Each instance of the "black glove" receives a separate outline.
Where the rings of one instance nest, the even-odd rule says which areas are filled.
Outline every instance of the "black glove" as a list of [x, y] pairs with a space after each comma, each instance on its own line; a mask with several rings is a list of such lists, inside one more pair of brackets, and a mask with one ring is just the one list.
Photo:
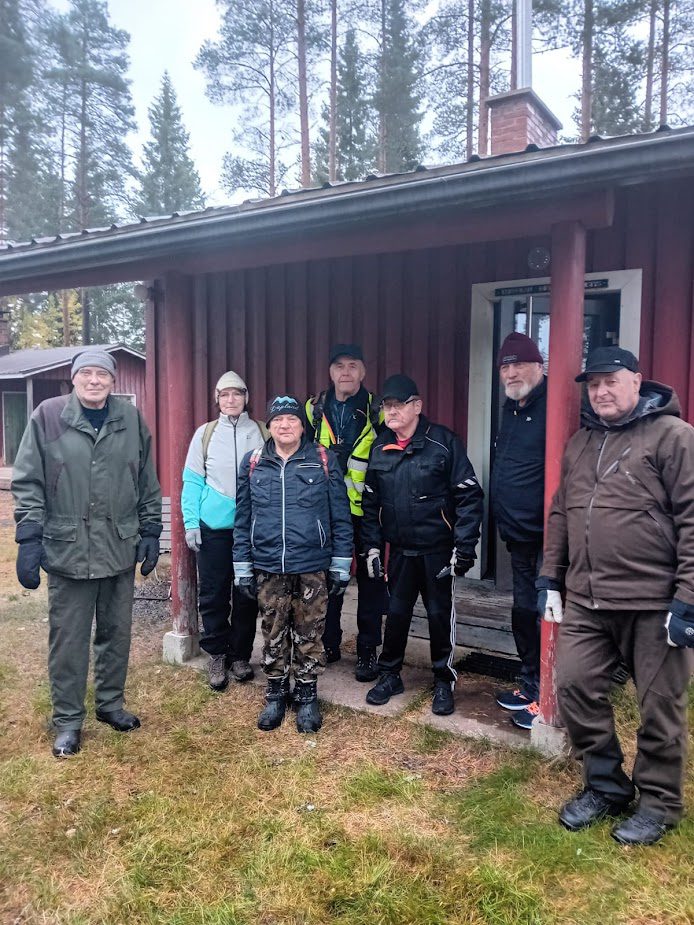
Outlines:
[[327, 583], [328, 596], [334, 598], [339, 598], [343, 596], [349, 584], [349, 576], [346, 580], [340, 577], [340, 573], [336, 571], [329, 571], [327, 577]]
[[148, 536], [142, 536], [138, 545], [137, 554], [137, 561], [142, 563], [140, 571], [143, 576], [146, 576], [152, 572], [157, 564], [160, 553], [160, 545], [158, 537]]
[[673, 598], [665, 623], [668, 645], [675, 647], [685, 647], [694, 648], [694, 606], [685, 604], [685, 603]]
[[236, 580], [236, 584], [240, 594], [249, 601], [256, 601], [258, 597], [258, 591], [256, 577], [254, 576], [250, 576], [248, 577], [242, 577]]
[[454, 554], [451, 562], [451, 566], [456, 577], [463, 577], [473, 566], [475, 561], [472, 557], [463, 553], [454, 550]]
[[32, 591], [40, 586], [40, 569], [43, 552], [42, 536], [43, 532], [41, 524], [31, 521], [24, 521], [16, 529], [16, 541], [19, 545], [16, 566], [17, 577], [22, 586]]

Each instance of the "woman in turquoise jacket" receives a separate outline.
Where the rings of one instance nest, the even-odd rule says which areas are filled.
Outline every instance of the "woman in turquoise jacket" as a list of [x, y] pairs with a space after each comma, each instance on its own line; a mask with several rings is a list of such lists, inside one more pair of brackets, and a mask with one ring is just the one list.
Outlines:
[[190, 445], [184, 467], [181, 503], [187, 546], [197, 554], [199, 586], [199, 610], [203, 625], [201, 647], [209, 654], [208, 671], [210, 688], [220, 691], [228, 685], [228, 667], [236, 681], [244, 682], [254, 677], [250, 662], [257, 617], [257, 603], [243, 598], [233, 586], [233, 531], [235, 519], [238, 469], [245, 455], [265, 444], [264, 426], [251, 419], [245, 409], [248, 403], [248, 392], [245, 382], [232, 370], [221, 375], [215, 389], [215, 398], [220, 410], [219, 418], [197, 428]]

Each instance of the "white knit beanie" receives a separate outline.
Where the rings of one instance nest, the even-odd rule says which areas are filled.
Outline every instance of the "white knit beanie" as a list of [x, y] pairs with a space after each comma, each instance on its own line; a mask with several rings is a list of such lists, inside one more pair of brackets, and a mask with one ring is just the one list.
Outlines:
[[244, 391], [246, 395], [245, 403], [248, 404], [249, 399], [248, 390], [246, 384], [240, 376], [233, 371], [227, 371], [218, 380], [215, 387], [215, 401], [218, 402], [219, 398], [219, 393], [224, 389], [232, 388]]

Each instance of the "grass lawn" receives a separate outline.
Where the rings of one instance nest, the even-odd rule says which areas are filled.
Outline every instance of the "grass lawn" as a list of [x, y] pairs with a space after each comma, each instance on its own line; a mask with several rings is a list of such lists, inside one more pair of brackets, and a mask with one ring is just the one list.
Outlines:
[[[254, 725], [263, 695], [259, 686], [234, 686], [215, 696], [196, 672], [160, 664], [162, 621], [145, 614], [136, 619], [127, 702], [142, 718], [143, 728], [122, 736], [95, 722], [91, 703], [80, 756], [59, 762], [50, 755], [46, 670], [46, 591], [21, 592], [14, 577], [8, 493], [0, 495], [0, 612], [3, 640], [0, 650], [0, 719], [3, 733], [0, 766], [0, 923], [247, 925], [342, 923], [346, 925], [463, 925], [618, 925], [690, 925], [694, 920], [693, 855], [694, 823], [688, 820], [654, 848], [623, 849], [610, 839], [608, 822], [574, 836], [556, 824], [556, 807], [580, 785], [573, 765], [459, 739], [403, 720], [387, 720], [326, 705], [324, 727], [315, 737], [298, 736], [291, 719], [276, 733], [260, 733]], [[620, 724], [631, 750], [636, 716], [631, 687], [618, 693]], [[690, 768], [687, 785], [688, 809], [694, 815], [694, 773]]]

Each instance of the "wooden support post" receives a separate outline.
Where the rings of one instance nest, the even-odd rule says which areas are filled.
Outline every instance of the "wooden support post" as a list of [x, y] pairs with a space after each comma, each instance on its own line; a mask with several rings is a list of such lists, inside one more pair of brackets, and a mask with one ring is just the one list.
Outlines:
[[[583, 345], [584, 285], [586, 245], [585, 227], [579, 222], [563, 222], [552, 227], [552, 253], [546, 454], [545, 461], [545, 517], [559, 483], [563, 453], [567, 442], [579, 424], [580, 404], [580, 387], [573, 381], [581, 368]], [[532, 743], [547, 751], [557, 751], [564, 734], [557, 734], [560, 721], [558, 709], [555, 664], [557, 625], [542, 621], [541, 644], [540, 716], [533, 726]]]
[[171, 273], [166, 275], [164, 283], [163, 318], [165, 353], [166, 381], [159, 377], [159, 386], [163, 410], [167, 417], [168, 428], [168, 483], [171, 501], [172, 583], [172, 632], [166, 634], [164, 642], [164, 660], [180, 663], [198, 654], [196, 590], [196, 581], [194, 557], [186, 546], [180, 504], [182, 473], [188, 447], [193, 431], [192, 330], [192, 289], [190, 277]]

